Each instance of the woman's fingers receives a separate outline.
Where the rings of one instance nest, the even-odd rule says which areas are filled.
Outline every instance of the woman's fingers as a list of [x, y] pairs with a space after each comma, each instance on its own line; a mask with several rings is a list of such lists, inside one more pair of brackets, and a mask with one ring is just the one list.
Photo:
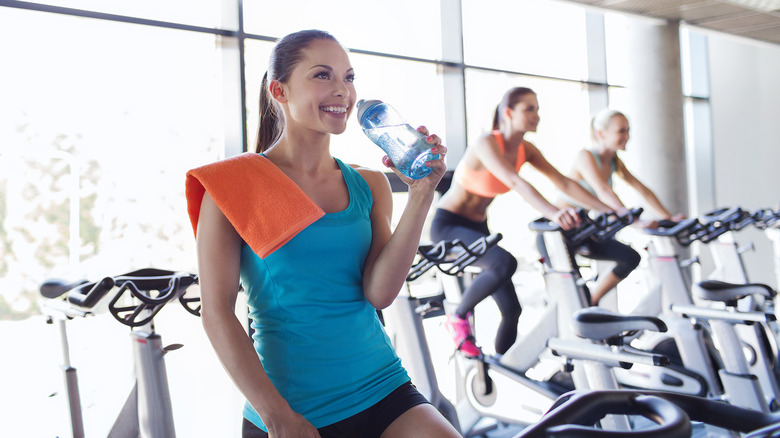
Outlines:
[[563, 208], [565, 209], [558, 210], [553, 217], [553, 221], [559, 225], [565, 230], [568, 230], [580, 226], [580, 218], [578, 214], [576, 209], [570, 208]]

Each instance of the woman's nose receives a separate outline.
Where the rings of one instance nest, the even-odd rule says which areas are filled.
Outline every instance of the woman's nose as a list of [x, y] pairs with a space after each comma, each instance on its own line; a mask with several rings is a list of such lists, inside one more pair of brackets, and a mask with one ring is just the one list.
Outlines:
[[336, 86], [334, 92], [335, 95], [341, 97], [345, 97], [349, 95], [349, 89], [345, 83], [340, 81], [338, 81]]

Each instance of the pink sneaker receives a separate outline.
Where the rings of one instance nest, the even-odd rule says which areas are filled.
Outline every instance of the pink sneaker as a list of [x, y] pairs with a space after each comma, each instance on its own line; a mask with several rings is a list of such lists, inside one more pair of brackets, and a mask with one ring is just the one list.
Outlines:
[[468, 320], [460, 318], [458, 315], [453, 314], [448, 316], [445, 325], [448, 331], [449, 331], [458, 350], [467, 356], [472, 357], [477, 357], [482, 354], [480, 349], [476, 346], [474, 337]]

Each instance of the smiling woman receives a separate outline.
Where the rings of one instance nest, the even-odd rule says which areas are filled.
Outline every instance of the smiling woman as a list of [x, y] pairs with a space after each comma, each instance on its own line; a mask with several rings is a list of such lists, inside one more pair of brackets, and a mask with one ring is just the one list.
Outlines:
[[[346, 164], [330, 155], [330, 136], [343, 133], [355, 102], [354, 70], [346, 50], [328, 33], [311, 29], [287, 35], [272, 49], [268, 70], [262, 81], [257, 154], [250, 153], [191, 170], [188, 175], [188, 207], [197, 235], [203, 326], [222, 364], [246, 399], [243, 437], [289, 436], [304, 437], [330, 436], [401, 437], [458, 437], [457, 432], [413, 386], [375, 312], [391, 304], [401, 289], [414, 257], [433, 194], [447, 167], [442, 160], [447, 151], [436, 134], [427, 137], [431, 153], [441, 156], [427, 163], [433, 172], [418, 181], [404, 177], [385, 158], [384, 162], [409, 186], [409, 200], [395, 232], [391, 230], [392, 201], [388, 180], [380, 172]], [[254, 347], [234, 312], [240, 281], [248, 299], [254, 334]], [[240, 174], [248, 188], [237, 191], [225, 179]], [[279, 242], [267, 251], [261, 250], [266, 242]], [[359, 330], [347, 332], [342, 328], [356, 326]], [[428, 136], [426, 127], [418, 130]], [[247, 218], [246, 211], [257, 213]]]
[[[281, 126], [277, 103], [287, 105], [294, 116], [303, 116], [307, 113], [313, 120], [301, 120], [297, 117], [285, 118], [283, 123], [290, 129], [302, 129], [307, 128], [323, 135], [344, 133], [349, 108], [353, 109], [355, 103], [354, 72], [344, 48], [337, 44], [335, 40], [327, 39], [329, 35], [321, 31], [319, 39], [312, 41], [303, 49], [299, 49], [300, 41], [289, 41], [281, 40], [269, 64], [270, 80], [267, 73], [262, 77], [260, 107], [261, 121], [259, 125], [256, 152], [263, 152], [272, 146], [282, 136]], [[311, 62], [307, 65], [299, 65], [299, 59], [283, 55], [296, 49], [300, 50], [300, 56]], [[298, 95], [308, 99], [290, 100], [293, 90]], [[297, 34], [301, 40], [310, 34], [302, 32]], [[334, 67], [325, 63], [334, 61], [340, 64]], [[301, 126], [295, 125], [300, 121], [306, 124]], [[328, 126], [320, 126], [323, 122]], [[329, 117], [323, 118], [323, 113]], [[297, 69], [299, 74], [294, 74]]]

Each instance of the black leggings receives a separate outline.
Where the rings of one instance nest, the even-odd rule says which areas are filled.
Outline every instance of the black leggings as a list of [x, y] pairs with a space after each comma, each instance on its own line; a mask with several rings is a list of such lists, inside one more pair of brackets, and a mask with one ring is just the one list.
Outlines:
[[[639, 253], [629, 246], [614, 239], [601, 240], [593, 238], [590, 238], [576, 247], [566, 241], [573, 267], [577, 266], [574, 256], [578, 254], [584, 257], [594, 260], [599, 260], [614, 261], [616, 265], [612, 272], [621, 280], [626, 278], [639, 264], [641, 260]], [[549, 266], [548, 255], [541, 232], [537, 238], [537, 247], [540, 254]]]
[[[517, 338], [517, 327], [521, 311], [521, 307], [512, 280], [512, 276], [517, 268], [517, 259], [498, 245], [489, 250], [472, 265], [482, 268], [482, 273], [478, 274], [463, 292], [462, 300], [456, 310], [456, 314], [462, 318], [466, 318], [467, 314], [472, 311], [478, 303], [491, 296], [497, 305], [502, 317], [495, 340], [496, 353], [503, 354], [510, 348]], [[430, 234], [433, 241], [459, 239], [467, 245], [490, 233], [486, 222], [477, 223], [461, 216], [442, 209], [437, 209], [432, 222]]]

